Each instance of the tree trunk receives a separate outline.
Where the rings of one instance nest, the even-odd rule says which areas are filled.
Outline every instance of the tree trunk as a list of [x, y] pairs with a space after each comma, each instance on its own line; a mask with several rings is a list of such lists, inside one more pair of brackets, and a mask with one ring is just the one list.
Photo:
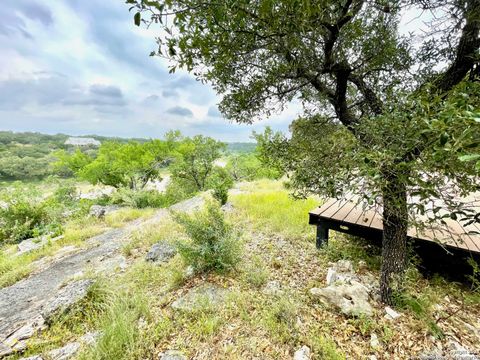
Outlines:
[[401, 285], [407, 262], [407, 241], [408, 219], [407, 198], [406, 187], [404, 182], [405, 178], [401, 177], [394, 173], [384, 173], [384, 177], [386, 184], [382, 190], [383, 196], [383, 225], [382, 260], [380, 289], [382, 301], [388, 304], [392, 304], [392, 294], [397, 285]]

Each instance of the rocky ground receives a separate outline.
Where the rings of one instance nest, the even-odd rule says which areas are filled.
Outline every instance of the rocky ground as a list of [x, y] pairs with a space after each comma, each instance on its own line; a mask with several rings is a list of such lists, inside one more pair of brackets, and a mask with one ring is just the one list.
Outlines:
[[[315, 249], [313, 229], [304, 224], [304, 209], [295, 209], [276, 202], [275, 197], [251, 197], [251, 193], [262, 192], [275, 195], [271, 185], [253, 187], [247, 184], [232, 190], [232, 202], [223, 207], [227, 218], [241, 230], [244, 249], [242, 260], [235, 271], [227, 274], [196, 274], [180, 260], [172, 239], [183, 236], [169, 219], [167, 210], [159, 210], [151, 219], [133, 222], [122, 228], [109, 231], [90, 240], [92, 247], [62, 257], [28, 278], [0, 291], [0, 327], [4, 354], [14, 351], [12, 358], [19, 359], [23, 349], [41, 343], [43, 351], [28, 350], [29, 360], [68, 359], [73, 357], [112, 359], [148, 358], [164, 360], [210, 359], [292, 359], [297, 360], [320, 359], [441, 359], [470, 360], [477, 359], [480, 352], [480, 303], [478, 295], [469, 291], [464, 285], [451, 283], [441, 279], [425, 279], [417, 273], [409, 274], [407, 301], [395, 308], [387, 307], [378, 300], [378, 250], [363, 242], [333, 235], [329, 247], [319, 252]], [[127, 304], [124, 310], [114, 313], [113, 324], [105, 320], [84, 324], [78, 329], [78, 321], [85, 322], [92, 316], [102, 316], [87, 306], [79, 320], [66, 319], [58, 326], [56, 316], [67, 311], [77, 301], [84, 298], [98, 276], [116, 270], [105, 286], [111, 286], [111, 291], [120, 294], [116, 301]], [[172, 210], [183, 211], [198, 208], [203, 204], [203, 197], [197, 197], [175, 205]], [[126, 311], [134, 312], [125, 329], [117, 327]], [[119, 339], [121, 331], [128, 331], [127, 340]], [[132, 299], [139, 296], [146, 305], [139, 305]], [[275, 208], [271, 213], [261, 212], [268, 207]], [[272, 213], [281, 216], [275, 222]], [[118, 353], [111, 350], [118, 346]]]
[[[108, 230], [104, 233], [87, 240], [87, 249], [59, 249], [60, 256], [55, 256], [42, 262], [41, 266], [31, 276], [8, 287], [0, 289], [0, 358], [13, 353], [21, 351], [26, 347], [26, 341], [37, 332], [45, 328], [48, 321], [59, 313], [64, 312], [72, 305], [84, 297], [93, 281], [81, 278], [97, 273], [108, 273], [119, 269], [124, 270], [127, 266], [127, 261], [120, 251], [121, 247], [129, 238], [133, 231], [159, 221], [169, 215], [166, 209], [160, 209], [151, 218], [132, 221], [122, 228]], [[179, 211], [191, 211], [199, 207], [203, 202], [203, 198], [199, 196], [174, 205], [172, 209]], [[97, 217], [104, 216], [106, 212], [114, 210], [97, 207], [91, 209], [91, 215]], [[18, 247], [20, 253], [36, 249], [42, 241]]]

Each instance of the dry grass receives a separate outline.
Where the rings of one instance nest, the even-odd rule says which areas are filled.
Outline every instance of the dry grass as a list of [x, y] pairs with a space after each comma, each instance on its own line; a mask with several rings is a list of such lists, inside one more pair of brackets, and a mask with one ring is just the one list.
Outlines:
[[[168, 220], [139, 231], [133, 235], [131, 243], [125, 248], [125, 253], [133, 264], [126, 272], [108, 281], [108, 297], [96, 296], [101, 306], [83, 305], [84, 320], [73, 318], [64, 319], [61, 328], [67, 339], [79, 335], [79, 327], [83, 331], [97, 329], [104, 333], [98, 344], [81, 355], [80, 359], [112, 359], [157, 358], [159, 353], [168, 349], [179, 349], [192, 359], [292, 359], [294, 351], [305, 344], [312, 349], [314, 359], [368, 359], [370, 355], [376, 355], [377, 359], [411, 359], [421, 354], [430, 352], [440, 345], [445, 349], [452, 338], [456, 338], [472, 350], [479, 350], [480, 338], [465, 323], [479, 327], [480, 296], [457, 284], [447, 282], [441, 279], [425, 280], [414, 271], [409, 274], [407, 287], [408, 295], [401, 311], [404, 315], [394, 322], [384, 319], [384, 306], [374, 303], [375, 313], [371, 318], [349, 318], [332, 309], [327, 308], [309, 296], [309, 289], [315, 286], [324, 286], [329, 261], [349, 257], [356, 267], [360, 259], [368, 259], [368, 268], [364, 271], [378, 277], [378, 255], [364, 243], [338, 235], [333, 236], [328, 249], [321, 251], [315, 249], [313, 230], [304, 225], [305, 213], [314, 202], [295, 203], [280, 186], [276, 190], [268, 189], [242, 194], [232, 199], [236, 210], [228, 217], [243, 229], [246, 247], [240, 269], [227, 275], [210, 274], [188, 277], [184, 276], [185, 266], [178, 255], [162, 266], [146, 263], [143, 258], [150, 245], [159, 240], [173, 241], [183, 235], [177, 225]], [[208, 282], [225, 289], [229, 292], [220, 307], [203, 300], [192, 312], [176, 312], [170, 306], [173, 301], [186, 292]], [[376, 333], [383, 346], [376, 351], [370, 347], [370, 335]], [[275, 293], [266, 291], [273, 280], [280, 284], [280, 291]], [[53, 334], [55, 326], [42, 335], [44, 348]]]

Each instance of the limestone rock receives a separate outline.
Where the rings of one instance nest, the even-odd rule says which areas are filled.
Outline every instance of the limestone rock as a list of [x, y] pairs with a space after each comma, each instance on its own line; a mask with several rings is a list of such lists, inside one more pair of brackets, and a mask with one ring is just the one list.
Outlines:
[[187, 358], [182, 352], [175, 350], [168, 350], [159, 354], [159, 360], [187, 360]]
[[341, 273], [353, 273], [353, 266], [351, 262], [351, 261], [342, 259], [333, 264], [333, 268], [336, 272]]
[[2, 342], [0, 342], [0, 358], [11, 354], [15, 351], [9, 346], [8, 346]]
[[73, 343], [69, 343], [62, 347], [57, 349], [52, 350], [47, 353], [49, 359], [54, 360], [67, 360], [73, 358], [73, 356], [77, 353], [80, 348], [81, 344], [78, 342], [71, 342]]
[[18, 256], [41, 248], [46, 245], [50, 242], [54, 242], [63, 238], [63, 236], [59, 236], [51, 239], [47, 236], [41, 236], [43, 237], [36, 238], [32, 238], [24, 240], [17, 245], [18, 251], [16, 254]]
[[402, 315], [391, 308], [387, 306], [386, 308], [385, 306], [385, 311], [386, 313], [385, 318], [389, 320], [394, 320], [398, 318]]
[[377, 333], [371, 333], [370, 340], [370, 346], [374, 349], [379, 349], [381, 346], [380, 340], [379, 340], [377, 335], [375, 334]]
[[166, 242], [160, 242], [153, 245], [148, 252], [145, 259], [148, 261], [162, 263], [167, 261], [173, 257], [177, 252], [176, 248]]
[[337, 279], [338, 278], [337, 273], [333, 268], [329, 268], [327, 272], [326, 281], [327, 285], [333, 285]]
[[228, 202], [226, 203], [225, 204], [221, 206], [221, 210], [225, 212], [232, 212], [234, 209], [234, 207], [232, 203]]
[[293, 360], [309, 360], [311, 356], [311, 352], [309, 347], [305, 345], [304, 345], [294, 353], [294, 355]]
[[362, 260], [360, 260], [357, 265], [357, 269], [360, 271], [363, 271], [367, 269], [368, 267], [366, 261]]
[[277, 280], [274, 280], [267, 282], [262, 292], [267, 295], [276, 296], [281, 294], [282, 292], [281, 285], [279, 281]]
[[30, 320], [25, 324], [16, 330], [12, 333], [0, 343], [0, 357], [17, 352], [23, 351], [26, 347], [26, 340], [33, 336], [38, 330], [44, 328], [44, 320], [42, 316], [39, 316], [35, 318]]
[[359, 281], [358, 276], [354, 272], [352, 263], [348, 260], [340, 260], [335, 263], [331, 263], [331, 267], [327, 270], [327, 277], [326, 279], [327, 285], [331, 285], [335, 283], [345, 283], [350, 284], [354, 281]]
[[55, 316], [67, 311], [75, 304], [84, 298], [87, 294], [88, 290], [93, 283], [93, 280], [87, 279], [72, 282], [61, 289], [55, 298], [50, 301], [43, 307], [42, 311], [42, 315], [47, 323]]
[[448, 346], [450, 353], [451, 358], [454, 360], [479, 360], [479, 357], [478, 357], [463, 346], [457, 342], [453, 340], [449, 342]]
[[351, 316], [357, 316], [364, 315], [371, 316], [373, 313], [373, 309], [368, 300], [369, 296], [366, 287], [354, 280], [351, 284], [347, 284], [331, 285], [324, 288], [312, 288], [310, 291], [311, 295], [318, 298], [327, 305], [331, 305], [337, 308], [346, 315]]
[[176, 310], [186, 311], [190, 311], [194, 309], [200, 303], [207, 300], [210, 305], [215, 306], [222, 302], [226, 294], [226, 290], [215, 285], [210, 284], [206, 284], [190, 290], [185, 295], [174, 301], [171, 305], [172, 308]]
[[106, 211], [104, 206], [98, 205], [92, 205], [89, 210], [89, 215], [96, 218], [103, 218], [105, 215]]

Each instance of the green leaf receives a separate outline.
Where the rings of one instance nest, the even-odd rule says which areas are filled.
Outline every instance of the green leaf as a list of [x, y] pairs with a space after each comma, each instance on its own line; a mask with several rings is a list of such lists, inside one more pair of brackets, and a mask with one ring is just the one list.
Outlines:
[[470, 154], [466, 155], [463, 155], [459, 157], [459, 160], [464, 162], [476, 160], [480, 160], [480, 154]]
[[140, 26], [141, 20], [141, 16], [140, 12], [137, 12], [134, 16], [134, 23], [136, 26]]

